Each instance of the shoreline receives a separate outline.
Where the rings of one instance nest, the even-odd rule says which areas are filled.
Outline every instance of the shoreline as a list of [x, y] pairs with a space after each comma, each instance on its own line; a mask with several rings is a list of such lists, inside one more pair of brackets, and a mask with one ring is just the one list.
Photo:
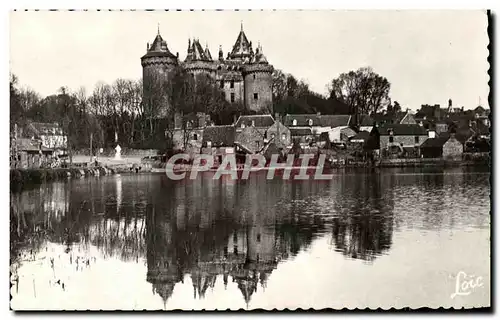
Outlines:
[[[70, 178], [79, 178], [93, 176], [99, 176], [119, 174], [167, 174], [166, 168], [145, 167], [137, 172], [128, 167], [118, 165], [113, 167], [104, 166], [76, 168], [16, 169], [10, 169], [10, 188], [11, 192], [18, 192], [44, 183], [57, 181]], [[454, 161], [438, 159], [420, 160], [422, 159], [394, 159], [398, 161], [389, 161], [387, 159], [369, 164], [365, 163], [337, 164], [328, 164], [324, 166], [322, 172], [335, 171], [341, 169], [366, 169], [403, 168], [440, 168], [463, 167], [491, 167], [490, 163], [486, 161]], [[314, 171], [322, 167], [314, 166], [303, 167], [299, 166], [273, 167], [266, 166], [261, 168], [252, 167], [247, 171], [252, 172], [266, 172], [270, 170], [274, 170], [280, 173], [284, 170], [290, 170], [296, 172], [303, 170], [307, 172]], [[192, 165], [178, 165], [168, 172], [177, 173], [188, 173], [192, 171]], [[228, 168], [227, 171], [235, 171], [240, 173], [246, 170], [243, 163], [235, 169]], [[220, 168], [214, 167], [206, 170], [199, 170], [199, 172], [217, 172]]]
[[10, 169], [10, 188], [11, 192], [21, 191], [45, 183], [58, 181], [70, 178], [78, 178], [90, 176], [99, 176], [116, 174], [116, 172], [113, 168], [98, 166], [99, 167], [85, 168], [51, 168], [29, 169]]

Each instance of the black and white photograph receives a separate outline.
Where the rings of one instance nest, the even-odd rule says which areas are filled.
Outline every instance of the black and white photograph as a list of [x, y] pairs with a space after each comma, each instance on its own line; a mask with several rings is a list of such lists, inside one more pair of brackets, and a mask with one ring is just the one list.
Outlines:
[[9, 225], [10, 310], [17, 311], [56, 311], [289, 310], [394, 309], [445, 308], [468, 310], [492, 307], [492, 230], [493, 119], [489, 69], [491, 11], [478, 10], [90, 10], [11, 10], [8, 15], [9, 127], [10, 204]]

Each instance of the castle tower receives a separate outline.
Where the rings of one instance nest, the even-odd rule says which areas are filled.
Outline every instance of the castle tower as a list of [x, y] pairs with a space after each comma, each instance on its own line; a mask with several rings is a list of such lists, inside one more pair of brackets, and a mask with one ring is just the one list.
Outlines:
[[260, 43], [250, 64], [246, 64], [243, 69], [244, 83], [244, 95], [246, 108], [261, 113], [272, 113], [272, 80], [273, 66], [268, 63], [267, 59], [263, 53]]
[[195, 76], [205, 75], [211, 78], [211, 79], [215, 78], [216, 67], [213, 60], [207, 44], [204, 51], [198, 39], [193, 39], [192, 43], [189, 41], [186, 59], [183, 64], [183, 67], [190, 73]]
[[155, 104], [161, 104], [161, 110], [160, 117], [165, 117], [168, 109], [167, 100], [164, 96], [165, 94], [162, 83], [169, 80], [169, 78], [174, 70], [178, 65], [178, 57], [171, 53], [168, 48], [166, 41], [163, 40], [158, 29], [158, 33], [151, 46], [147, 45], [147, 52], [141, 59], [141, 64], [143, 68], [143, 99], [146, 108], [156, 108]]

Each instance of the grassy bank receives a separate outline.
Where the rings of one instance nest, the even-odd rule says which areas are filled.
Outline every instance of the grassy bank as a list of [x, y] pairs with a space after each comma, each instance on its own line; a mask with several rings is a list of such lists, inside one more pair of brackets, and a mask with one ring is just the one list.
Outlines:
[[97, 176], [115, 173], [112, 169], [101, 167], [95, 167], [93, 168], [68, 168], [46, 169], [10, 169], [10, 187], [11, 191], [18, 191], [41, 184], [45, 182], [50, 182], [74, 177], [78, 178], [84, 176]]

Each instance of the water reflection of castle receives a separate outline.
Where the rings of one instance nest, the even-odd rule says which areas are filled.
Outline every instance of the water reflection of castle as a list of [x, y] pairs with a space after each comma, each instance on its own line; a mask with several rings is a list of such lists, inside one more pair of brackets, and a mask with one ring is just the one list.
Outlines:
[[221, 276], [226, 287], [230, 278], [236, 283], [247, 304], [259, 285], [264, 287], [269, 276], [277, 266], [279, 261], [288, 256], [285, 245], [280, 240], [273, 226], [267, 227], [260, 225], [239, 225], [232, 221], [215, 221], [211, 228], [201, 229], [191, 226], [180, 228], [173, 222], [159, 221], [164, 218], [152, 215], [147, 216], [147, 263], [148, 267], [147, 281], [152, 283], [154, 291], [166, 301], [172, 294], [175, 284], [184, 280], [184, 276], [190, 274], [193, 285], [193, 297], [204, 298], [207, 289], [214, 287], [217, 277]]
[[[198, 180], [194, 183], [176, 183], [157, 176], [124, 176], [119, 179], [109, 179], [106, 183], [88, 180], [66, 185], [67, 193], [63, 196], [66, 207], [63, 219], [48, 226], [54, 234], [53, 241], [59, 241], [65, 229], [74, 234], [74, 242], [88, 242], [98, 247], [106, 256], [119, 254], [124, 261], [146, 256], [147, 264], [147, 281], [151, 283], [154, 291], [166, 301], [172, 295], [175, 285], [191, 276], [194, 298], [203, 298], [209, 288], [213, 288], [217, 281], [232, 282], [238, 287], [247, 304], [258, 289], [265, 286], [280, 262], [304, 250], [317, 238], [324, 235], [331, 237], [334, 249], [350, 258], [372, 261], [378, 256], [388, 251], [392, 243], [393, 223], [393, 187], [402, 183], [395, 183], [390, 177], [360, 176], [341, 176], [328, 183], [311, 181], [292, 183], [255, 176], [245, 182], [206, 179]], [[12, 231], [25, 220], [28, 225], [42, 221], [43, 202], [24, 199], [23, 203], [41, 204], [42, 208], [36, 209], [39, 215], [20, 210], [19, 218], [10, 219]], [[38, 193], [41, 199], [53, 199], [47, 192], [58, 194], [55, 190]]]

